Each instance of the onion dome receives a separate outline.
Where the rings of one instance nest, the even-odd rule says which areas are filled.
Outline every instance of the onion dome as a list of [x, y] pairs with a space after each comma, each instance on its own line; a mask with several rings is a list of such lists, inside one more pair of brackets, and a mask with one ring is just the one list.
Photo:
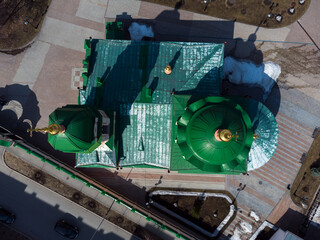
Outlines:
[[247, 172], [247, 159], [253, 140], [253, 134], [251, 122], [249, 115], [245, 112], [241, 106], [234, 101], [230, 99], [222, 97], [208, 97], [193, 103], [187, 107], [185, 111], [176, 123], [178, 125], [177, 142], [185, 159], [201, 170], [214, 173], [228, 174], [237, 174]]
[[49, 132], [48, 136], [48, 140], [54, 149], [59, 150], [64, 152], [77, 153], [90, 153], [96, 148], [101, 145], [102, 125], [102, 117], [99, 111], [93, 107], [77, 105], [68, 105], [61, 108], [56, 109], [49, 117], [49, 122], [50, 126], [58, 126], [55, 132]]

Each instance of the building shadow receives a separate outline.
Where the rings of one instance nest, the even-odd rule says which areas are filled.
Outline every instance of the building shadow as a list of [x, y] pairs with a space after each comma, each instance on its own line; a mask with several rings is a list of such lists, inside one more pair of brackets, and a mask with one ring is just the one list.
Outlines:
[[74, 166], [75, 162], [75, 155], [54, 150], [49, 143], [47, 134], [45, 134], [38, 132], [34, 132], [32, 138], [27, 131], [30, 127], [30, 123], [35, 128], [41, 119], [39, 104], [36, 94], [30, 89], [28, 85], [15, 84], [11, 84], [4, 87], [0, 89], [0, 97], [1, 101], [0, 110], [0, 126], [4, 128], [14, 134], [17, 135], [33, 145], [58, 159], [63, 159], [67, 163]]
[[222, 84], [222, 95], [226, 96], [231, 95], [252, 98], [258, 101], [263, 103], [272, 112], [274, 116], [278, 116], [277, 115], [279, 111], [281, 100], [281, 94], [280, 90], [279, 85], [275, 82], [273, 87], [270, 93], [265, 100], [264, 97], [265, 93], [261, 87], [253, 86], [241, 85], [237, 85], [232, 83], [226, 79], [223, 79]]
[[311, 240], [318, 239], [320, 235], [320, 226], [318, 223], [314, 222], [309, 222], [306, 216], [303, 214], [299, 212], [293, 210], [289, 208], [285, 214], [281, 217], [275, 225], [276, 226], [284, 231], [289, 231], [298, 236], [306, 240]]
[[[131, 16], [124, 12], [116, 17], [116, 21], [122, 21], [126, 39], [130, 40], [130, 35], [127, 29], [134, 22], [152, 27], [154, 32], [154, 41], [170, 41], [193, 42], [222, 43], [225, 45], [224, 52], [224, 57], [231, 57], [239, 61], [246, 61], [256, 66], [256, 69], [260, 68], [264, 69], [263, 54], [261, 50], [257, 49], [255, 44], [257, 37], [256, 33], [259, 31], [259, 25], [256, 30], [248, 36], [248, 39], [234, 38], [234, 21], [220, 20], [222, 21], [196, 20], [181, 20], [179, 9], [183, 3], [183, 1], [178, 1], [174, 9], [170, 10], [165, 10], [153, 19], [133, 19]], [[223, 94], [228, 95], [249, 96], [265, 104], [276, 117], [280, 107], [281, 97], [279, 87], [275, 81], [271, 92], [267, 94], [258, 87], [252, 85], [242, 84], [238, 85], [230, 83], [227, 78], [223, 82]], [[267, 78], [266, 74], [262, 74], [261, 78]], [[198, 84], [202, 85], [202, 81]]]
[[[16, 229], [25, 234], [33, 239], [61, 240], [66, 239], [54, 231], [54, 227], [56, 222], [62, 219], [70, 224], [79, 228], [79, 235], [77, 239], [90, 239], [95, 232], [95, 237], [94, 239], [109, 239], [121, 240], [125, 239], [115, 232], [106, 233], [102, 228], [96, 232], [96, 228], [88, 225], [87, 223], [90, 218], [75, 217], [80, 214], [77, 212], [73, 212], [72, 208], [65, 205], [63, 208], [56, 200], [62, 197], [59, 196], [53, 197], [45, 197], [45, 193], [41, 192], [41, 186], [30, 187], [19, 181], [0, 172], [1, 189], [0, 187], [1, 195], [6, 197], [0, 199], [0, 206], [16, 215], [16, 221], [11, 226]], [[37, 189], [37, 192], [33, 192], [32, 189]], [[47, 201], [42, 200], [47, 198]], [[38, 185], [36, 182], [34, 185]], [[138, 239], [133, 237], [132, 239]]]
[[0, 95], [4, 100], [4, 105], [0, 107], [0, 125], [15, 133], [24, 126], [23, 120], [29, 120], [35, 127], [41, 117], [40, 110], [38, 105], [39, 103], [35, 93], [30, 89], [28, 85], [13, 84], [11, 85], [7, 85], [3, 88], [0, 88]]
[[[101, 79], [100, 78], [101, 85], [96, 84], [91, 86], [90, 85], [88, 90], [90, 93], [87, 98], [86, 105], [90, 105], [97, 106], [103, 109], [109, 109], [117, 112], [117, 122], [121, 124], [118, 125], [118, 136], [123, 136], [122, 135], [127, 126], [131, 125], [129, 113], [131, 107], [134, 102], [145, 102], [148, 89], [152, 91], [157, 88], [158, 81], [157, 77], [151, 77], [150, 74], [156, 63], [159, 54], [160, 42], [155, 42], [154, 44], [150, 45], [143, 41], [137, 41], [127, 42], [117, 46], [122, 49], [115, 50], [119, 55], [115, 54], [114, 58], [110, 54], [108, 60], [111, 61], [115, 61], [113, 65], [106, 61], [107, 66], [95, 66], [95, 62], [98, 55], [99, 48], [97, 45], [99, 44], [97, 40], [92, 40], [91, 47], [94, 51], [90, 63], [97, 69], [93, 69], [97, 75], [101, 70], [103, 73]], [[121, 137], [117, 139], [118, 145], [118, 159], [125, 160], [125, 150], [123, 146], [123, 142]]]
[[[164, 11], [153, 19], [134, 19], [129, 15], [125, 13], [117, 16], [116, 21], [122, 21], [126, 39], [131, 39], [128, 30], [131, 23], [135, 22], [148, 25], [153, 27], [155, 34], [154, 41], [161, 41], [203, 42], [214, 43], [225, 43], [225, 56], [232, 56], [241, 59], [248, 59], [256, 63], [263, 62], [263, 55], [260, 50], [256, 49], [254, 42], [256, 38], [255, 34], [248, 36], [249, 40], [238, 39], [234, 39], [234, 21], [210, 21], [180, 20], [179, 4], [175, 9]], [[143, 86], [138, 83], [130, 80], [128, 75], [124, 72], [120, 75], [117, 74], [116, 68], [128, 67], [128, 63], [134, 64], [135, 71], [140, 72], [139, 64], [142, 60], [138, 55], [131, 59], [125, 57], [127, 52], [136, 51], [139, 44], [133, 41], [118, 55], [112, 68], [101, 69], [102, 73], [102, 82], [118, 93], [118, 98], [109, 98], [107, 92], [101, 92], [102, 98], [100, 103], [106, 102], [114, 106], [114, 109], [119, 111], [122, 104], [127, 104], [129, 108], [132, 104], [140, 96]], [[117, 192], [136, 203], [145, 208], [145, 200], [146, 188], [142, 188], [132, 183], [132, 178], [127, 180], [123, 178], [116, 173], [103, 169], [92, 169], [78, 168], [78, 170]], [[75, 159], [75, 154], [66, 154], [58, 151], [54, 151], [47, 142], [47, 136], [40, 133], [30, 139], [25, 132], [24, 138], [45, 151], [73, 167]], [[256, 88], [249, 88], [246, 86], [241, 86], [233, 85], [224, 80], [222, 87], [225, 91], [227, 95], [249, 95], [258, 100], [262, 98], [263, 92]], [[270, 95], [274, 94], [273, 98], [267, 99], [266, 103], [268, 107], [273, 107], [273, 113], [278, 111], [280, 103], [280, 93], [275, 86]], [[154, 91], [158, 86], [158, 80], [149, 70], [145, 72], [146, 76], [152, 82], [142, 83]], [[155, 44], [153, 55], [148, 60], [149, 68], [152, 69], [159, 54], [159, 45]], [[89, 98], [87, 104], [95, 104], [94, 101], [97, 91], [96, 86], [92, 86], [92, 94], [93, 98]], [[98, 53], [93, 51], [90, 68], [94, 67], [95, 59]], [[200, 89], [205, 88], [206, 82], [202, 79], [196, 88]], [[120, 131], [119, 135], [121, 135], [126, 126], [130, 124], [130, 118], [124, 125], [120, 126]], [[175, 57], [180, 57], [183, 53], [179, 52], [179, 56], [173, 54], [169, 62], [176, 63]], [[124, 150], [120, 139], [119, 151], [119, 155], [124, 156]], [[39, 119], [36, 114], [32, 122], [35, 126]], [[26, 126], [21, 128], [21, 133], [26, 130]], [[107, 181], [111, 177], [114, 181]], [[97, 44], [93, 39], [92, 44]], [[189, 95], [195, 92], [189, 91]], [[167, 216], [161, 216], [166, 220]], [[243, 52], [242, 49], [249, 49]]]

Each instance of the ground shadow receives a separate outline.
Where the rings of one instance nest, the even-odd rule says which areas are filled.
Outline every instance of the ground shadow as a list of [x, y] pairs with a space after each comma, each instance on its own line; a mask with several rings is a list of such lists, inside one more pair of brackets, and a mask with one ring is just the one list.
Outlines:
[[27, 131], [30, 127], [30, 123], [34, 128], [38, 124], [41, 118], [39, 104], [36, 94], [30, 89], [28, 85], [13, 84], [11, 85], [7, 85], [3, 88], [0, 88], [1, 103], [0, 108], [0, 125], [6, 129], [24, 139], [28, 142], [34, 145], [43, 150], [47, 153], [57, 158], [63, 159], [74, 166], [75, 160], [74, 154], [69, 154], [54, 150], [48, 142], [48, 138], [47, 134], [39, 133], [34, 133], [32, 138]]
[[276, 226], [284, 231], [289, 231], [298, 236], [306, 240], [313, 240], [318, 238], [320, 233], [320, 226], [319, 224], [314, 222], [310, 223], [304, 214], [301, 213], [293, 210], [289, 208], [285, 214], [281, 217], [275, 225]]
[[277, 83], [275, 83], [271, 91], [266, 100], [263, 99], [264, 93], [264, 91], [259, 87], [240, 85], [233, 84], [228, 81], [229, 80], [224, 79], [222, 83], [222, 95], [226, 96], [230, 95], [234, 95], [236, 96], [252, 98], [261, 102], [268, 107], [268, 108], [273, 114], [275, 116], [278, 114], [280, 106], [281, 101], [281, 96], [280, 89]]
[[[129, 39], [128, 28], [132, 22], [144, 23], [153, 27], [155, 34], [154, 40], [159, 41], [205, 42], [214, 43], [225, 43], [225, 53], [226, 55], [240, 58], [250, 58], [250, 53], [248, 57], [246, 52], [239, 51], [238, 48], [246, 48], [255, 53], [254, 55], [260, 62], [263, 57], [255, 47], [254, 42], [256, 36], [250, 36], [250, 41], [246, 41], [241, 39], [234, 39], [234, 21], [203, 21], [181, 20], [177, 5], [176, 9], [164, 11], [153, 19], [132, 19], [130, 15], [124, 14], [117, 16], [117, 21], [124, 21], [125, 38]], [[135, 69], [140, 71], [139, 64], [141, 58], [136, 56], [132, 59], [127, 59], [125, 56], [127, 52], [136, 51], [137, 43], [131, 42], [117, 58], [113, 68], [103, 69], [102, 82], [118, 93], [118, 98], [111, 98], [107, 95], [102, 93], [102, 102], [107, 102], [115, 105], [115, 109], [118, 110], [121, 104], [126, 104], [130, 107], [135, 100], [140, 96], [140, 92], [143, 86], [133, 81], [124, 75], [120, 78], [117, 74], [116, 68], [126, 67], [128, 63], [135, 64]], [[125, 179], [115, 173], [102, 169], [79, 169], [80, 171], [94, 178], [98, 181], [144, 207], [145, 207], [145, 199], [146, 189], [132, 184], [132, 179]], [[147, 83], [146, 87], [153, 90], [157, 88], [159, 78], [150, 75], [150, 71], [145, 72], [147, 78], [153, 79], [151, 83]], [[51, 152], [56, 156], [61, 155], [58, 158], [74, 167], [74, 159], [69, 161], [65, 154], [51, 149]], [[153, 67], [158, 55], [159, 48], [156, 46], [151, 59], [148, 59], [149, 69]], [[46, 142], [47, 135], [38, 135], [42, 136], [33, 144], [42, 147], [42, 142]], [[234, 91], [235, 95], [239, 94], [239, 89], [235, 86], [231, 86], [228, 94]], [[205, 87], [205, 81], [200, 81], [197, 87], [198, 89]], [[93, 61], [90, 67], [94, 66], [95, 57], [98, 55], [93, 52]], [[248, 87], [243, 87], [244, 95], [249, 95], [246, 89]], [[120, 136], [126, 125], [120, 126]], [[127, 90], [135, 90], [136, 92], [129, 95]], [[124, 155], [120, 141], [120, 155]], [[170, 62], [175, 63], [175, 55]], [[108, 181], [108, 177], [113, 179], [112, 183]], [[259, 96], [259, 92], [252, 91], [255, 93]], [[280, 102], [279, 98], [273, 100]], [[167, 216], [161, 216], [166, 220]], [[88, 102], [88, 104], [93, 104], [93, 102]], [[130, 124], [129, 121], [124, 124]], [[45, 148], [46, 152], [49, 149]], [[232, 55], [233, 52], [236, 56]]]
[[[181, 20], [179, 9], [183, 3], [183, 1], [179, 1], [173, 10], [165, 10], [153, 19], [134, 19], [126, 13], [117, 16], [115, 21], [123, 21], [125, 34], [126, 39], [130, 39], [130, 35], [127, 29], [128, 29], [132, 22], [135, 22], [147, 25], [152, 27], [155, 34], [154, 40], [159, 41], [171, 41], [194, 42], [225, 43], [224, 54], [225, 57], [231, 57], [239, 61], [245, 61], [257, 66], [257, 70], [261, 65], [264, 69], [263, 56], [262, 50], [257, 49], [255, 43], [257, 38], [256, 34], [259, 30], [259, 25], [254, 33], [250, 34], [246, 40], [241, 38], [234, 38], [234, 21], [230, 21], [186, 20]], [[229, 89], [232, 95], [249, 96], [264, 103], [271, 111], [276, 116], [279, 110], [281, 99], [279, 88], [276, 81], [272, 90], [268, 97], [264, 97], [264, 92], [254, 86], [229, 84], [227, 82], [228, 79], [225, 79], [223, 87], [224, 93], [228, 94]]]
[[[231, 56], [243, 59], [247, 59], [257, 63], [263, 62], [263, 55], [261, 51], [256, 49], [254, 42], [256, 38], [255, 32], [251, 35], [248, 40], [238, 39], [233, 39], [234, 21], [202, 21], [180, 20], [180, 14], [177, 7], [176, 9], [164, 11], [153, 19], [134, 19], [129, 15], [125, 13], [117, 16], [116, 21], [122, 21], [126, 40], [131, 39], [128, 30], [131, 23], [135, 22], [154, 27], [155, 37], [151, 40], [160, 41], [205, 42], [214, 43], [225, 43], [225, 52], [226, 56]], [[101, 103], [106, 102], [118, 109], [120, 105], [125, 103], [130, 107], [135, 100], [139, 97], [142, 86], [138, 86], [136, 82], [130, 82], [129, 76], [123, 76], [122, 80], [117, 74], [117, 68], [127, 67], [129, 64], [136, 63], [135, 70], [139, 69], [138, 63], [142, 60], [136, 56], [130, 60], [125, 57], [128, 52], [136, 50], [137, 43], [133, 40], [118, 56], [112, 69], [106, 68], [103, 74], [102, 82], [107, 85], [110, 91], [117, 92], [117, 98], [112, 97], [105, 92], [102, 94]], [[137, 203], [141, 206], [145, 208], [145, 200], [146, 188], [141, 188], [133, 184], [129, 176], [127, 180], [120, 176], [117, 172], [113, 173], [104, 169], [83, 169], [80, 170], [87, 175], [92, 176], [98, 181], [115, 190], [116, 192]], [[226, 87], [224, 84], [226, 80], [223, 84], [224, 93], [228, 95], [250, 96], [258, 100], [262, 101], [263, 91], [258, 88], [251, 88], [249, 92], [247, 86], [239, 86], [230, 84]], [[273, 107], [273, 114], [278, 111], [280, 100], [280, 91], [276, 94], [272, 91], [273, 96], [272, 103], [268, 103], [269, 99], [267, 101], [268, 105]], [[147, 86], [153, 90], [158, 87], [157, 81], [157, 76], [151, 76], [150, 72], [146, 72], [147, 78], [155, 79], [155, 82]], [[126, 126], [130, 125], [130, 119], [126, 118], [120, 129], [119, 135], [121, 135]], [[156, 60], [158, 55], [159, 47], [149, 63], [152, 69]], [[202, 80], [195, 89], [197, 91], [206, 87], [206, 82]], [[193, 94], [193, 91], [183, 92], [178, 89], [171, 89], [177, 94]], [[180, 57], [181, 52], [172, 54], [170, 62], [176, 63], [175, 56]], [[119, 155], [123, 156], [125, 150], [120, 142], [119, 149]], [[139, 90], [128, 95], [128, 88], [132, 90]], [[93, 104], [94, 99], [89, 99], [87, 104]], [[247, 51], [239, 51], [240, 47], [248, 49]], [[93, 56], [97, 57], [97, 51]], [[277, 89], [276, 85], [273, 90]], [[107, 178], [112, 179], [110, 182]], [[93, 92], [97, 90], [93, 88]], [[158, 212], [157, 215], [162, 216]]]
[[33, 126], [36, 126], [41, 117], [37, 98], [34, 92], [30, 89], [28, 85], [13, 84], [11, 85], [7, 85], [3, 88], [0, 88], [0, 95], [4, 100], [4, 105], [0, 107], [0, 125], [4, 127], [13, 132], [17, 131], [17, 128], [19, 128], [23, 125], [23, 121], [27, 119], [31, 122]]
[[[68, 210], [62, 210], [61, 208], [65, 209], [69, 206], [60, 207], [59, 203], [54, 202], [61, 197], [58, 196], [50, 200], [50, 203], [54, 203], [53, 205], [42, 200], [44, 197], [37, 196], [46, 193], [34, 192], [29, 193], [31, 188], [32, 189], [36, 187], [30, 187], [0, 172], [0, 179], [2, 186], [0, 190], [7, 197], [1, 199], [0, 202], [1, 206], [16, 215], [16, 220], [12, 225], [13, 229], [17, 229], [33, 238], [34, 237], [45, 239], [59, 240], [66, 239], [54, 231], [54, 227], [56, 222], [62, 219], [66, 220], [70, 224], [79, 228], [79, 235], [77, 239], [90, 239], [96, 230], [96, 229], [86, 223], [88, 220], [81, 217], [74, 217], [80, 213], [76, 212], [72, 212], [72, 208], [68, 208]], [[118, 235], [115, 232], [105, 233], [101, 228], [95, 235], [94, 239], [110, 239], [121, 240], [125, 238]], [[132, 239], [137, 239], [133, 237]]]

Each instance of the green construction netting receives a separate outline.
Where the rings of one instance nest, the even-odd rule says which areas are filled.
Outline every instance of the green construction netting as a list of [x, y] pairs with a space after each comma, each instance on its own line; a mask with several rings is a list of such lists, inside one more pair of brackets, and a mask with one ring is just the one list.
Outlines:
[[11, 143], [10, 141], [2, 140], [0, 138], [0, 146], [8, 147], [12, 144]]

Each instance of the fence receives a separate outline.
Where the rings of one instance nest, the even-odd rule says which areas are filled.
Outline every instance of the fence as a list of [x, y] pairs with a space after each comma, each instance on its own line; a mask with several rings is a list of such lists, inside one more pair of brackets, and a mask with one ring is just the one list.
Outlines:
[[[57, 163], [59, 160], [53, 160], [53, 158], [44, 153], [40, 150], [28, 144], [21, 139], [19, 140], [15, 140], [13, 144], [14, 147], [18, 147], [22, 149], [27, 153], [32, 155], [40, 159], [41, 161], [49, 164], [56, 168], [58, 171], [62, 171], [70, 176], [70, 177], [79, 181], [86, 185], [86, 186], [96, 190], [102, 195], [107, 197], [113, 200], [117, 203], [127, 208], [132, 212], [137, 214], [146, 219], [146, 220], [155, 224], [163, 229], [168, 231], [175, 235], [178, 238], [187, 240], [191, 238], [189, 238], [187, 233], [182, 231], [178, 232], [173, 225], [169, 223], [162, 219], [160, 220], [166, 223], [164, 224], [157, 219], [157, 217], [150, 213], [146, 213], [137, 207], [135, 207], [127, 202], [127, 201], [119, 198], [116, 193], [111, 193], [105, 190], [97, 184], [90, 182], [74, 170], [70, 170], [70, 167], [66, 166], [61, 163]], [[1, 140], [4, 144], [0, 144], [3, 146], [8, 147], [11, 145], [11, 141]], [[2, 135], [2, 132], [0, 132], [0, 135]]]

